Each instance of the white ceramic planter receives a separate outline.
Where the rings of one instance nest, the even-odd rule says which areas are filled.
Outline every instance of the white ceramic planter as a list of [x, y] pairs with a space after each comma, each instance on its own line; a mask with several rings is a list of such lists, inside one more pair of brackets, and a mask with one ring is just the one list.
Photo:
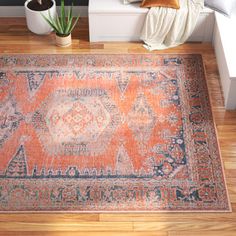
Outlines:
[[29, 30], [34, 33], [37, 34], [43, 35], [51, 33], [53, 29], [49, 25], [42, 16], [42, 14], [46, 16], [47, 18], [49, 15], [49, 11], [53, 19], [54, 18], [55, 18], [57, 13], [56, 12], [56, 4], [54, 0], [52, 0], [53, 4], [53, 5], [50, 9], [42, 11], [36, 11], [32, 10], [27, 7], [28, 3], [32, 0], [27, 0], [25, 3], [25, 10], [27, 25]]

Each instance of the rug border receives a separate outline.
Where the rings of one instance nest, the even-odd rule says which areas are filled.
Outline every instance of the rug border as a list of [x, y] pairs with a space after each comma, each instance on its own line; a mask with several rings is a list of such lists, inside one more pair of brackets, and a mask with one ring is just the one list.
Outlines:
[[207, 90], [207, 94], [210, 105], [210, 114], [211, 114], [214, 126], [219, 154], [224, 185], [225, 185], [226, 193], [228, 204], [228, 210], [167, 210], [149, 211], [151, 210], [145, 211], [136, 211], [132, 210], [128, 211], [106, 211], [102, 210], [94, 211], [78, 211], [80, 210], [72, 211], [42, 211], [0, 211], [0, 214], [18, 214], [16, 215], [25, 214], [32, 214], [36, 215], [45, 214], [102, 214], [100, 213], [109, 214], [137, 214], [148, 213], [152, 214], [165, 213], [171, 214], [172, 213], [202, 213], [206, 214], [219, 213], [231, 213], [233, 212], [229, 194], [223, 162], [221, 149], [218, 137], [218, 133], [215, 121], [215, 117], [212, 110], [212, 99], [209, 92], [209, 87], [207, 81], [206, 71], [206, 67], [204, 61], [203, 53], [177, 53], [159, 52], [158, 53], [154, 52], [145, 52], [139, 53], [131, 52], [133, 53], [125, 52], [114, 52], [110, 53], [108, 52], [104, 53], [104, 52], [99, 53], [99, 52], [90, 53], [86, 52], [68, 53], [54, 53], [50, 54], [40, 53], [2, 53], [0, 56], [23, 56], [27, 55], [34, 56], [40, 55], [41, 56], [56, 56], [54, 55], [62, 56], [66, 56], [89, 55], [97, 56], [105, 55], [145, 55], [176, 55], [174, 56], [183, 55], [181, 56], [188, 55], [199, 56], [203, 70], [203, 74], [205, 78], [205, 83]]
[[[226, 189], [226, 193], [228, 201], [229, 212], [232, 212], [232, 206], [229, 194], [227, 182], [225, 172], [224, 165], [221, 148], [218, 136], [218, 132], [215, 120], [215, 118], [214, 114], [212, 110], [213, 104], [212, 99], [209, 92], [209, 87], [207, 82], [206, 67], [204, 63], [204, 59], [202, 54], [197, 54], [200, 55], [201, 55], [201, 62], [203, 66], [203, 70], [205, 78], [206, 85], [208, 98], [209, 99], [210, 107], [211, 108], [210, 111], [213, 121], [215, 133], [216, 133], [216, 138], [219, 152], [221, 167], [222, 172], [223, 176], [224, 184]], [[222, 90], [220, 86], [221, 92], [222, 94]]]

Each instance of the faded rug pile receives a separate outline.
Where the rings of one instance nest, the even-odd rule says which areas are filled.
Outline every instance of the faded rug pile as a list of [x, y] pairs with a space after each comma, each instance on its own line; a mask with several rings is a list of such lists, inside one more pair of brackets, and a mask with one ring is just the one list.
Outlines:
[[148, 211], [229, 211], [230, 207], [222, 167], [205, 79], [201, 55], [180, 55], [127, 54], [123, 55], [0, 55], [0, 212], [41, 211], [67, 211], [90, 212], [109, 211], [113, 212]]

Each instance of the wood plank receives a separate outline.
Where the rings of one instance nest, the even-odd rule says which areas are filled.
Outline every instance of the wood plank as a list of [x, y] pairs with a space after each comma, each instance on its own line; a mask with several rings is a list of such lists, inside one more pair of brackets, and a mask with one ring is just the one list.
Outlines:
[[25, 231], [23, 232], [0, 232], [0, 236], [15, 236], [17, 233], [17, 236], [168, 236], [168, 232], [149, 232], [147, 235], [147, 232], [127, 232], [129, 231], [123, 232], [102, 232], [104, 231], [96, 232], [86, 232], [88, 231], [78, 232], [79, 231], [71, 232], [66, 231], [60, 232], [46, 232], [28, 231], [30, 232]]
[[22, 213], [18, 214], [17, 213], [13, 214], [14, 213], [10, 214], [0, 214], [0, 223], [9, 221], [9, 218], [12, 222], [25, 223], [23, 222], [34, 223], [53, 223], [60, 222], [64, 223], [68, 222], [69, 223], [88, 222], [94, 222], [99, 221], [99, 214], [74, 214], [76, 213], [70, 214], [66, 214], [60, 213], [56, 214], [54, 213], [46, 214], [40, 213], [42, 214], [26, 214]]
[[222, 222], [230, 222], [235, 221], [236, 216], [236, 212], [232, 212], [234, 213], [162, 213], [134, 214], [100, 214], [100, 221], [109, 222], [118, 222], [122, 221], [129, 222], [153, 222], [157, 223], [166, 222], [171, 222], [174, 224], [180, 220], [181, 218], [181, 222], [190, 223], [194, 221], [195, 223], [197, 222], [201, 223], [202, 222], [206, 222], [210, 223], [215, 221]]
[[98, 231], [107, 232], [111, 231], [116, 232], [129, 231], [133, 231], [133, 223], [131, 222], [76, 222], [69, 222], [65, 223], [59, 222], [53, 222], [53, 223], [49, 221], [47, 222], [40, 223], [24, 222], [16, 222], [12, 221], [6, 222], [0, 222], [0, 231], [9, 231], [18, 232], [23, 230], [26, 231], [37, 231], [39, 232], [44, 231], [48, 232], [69, 231], [84, 231], [89, 232]]
[[[170, 231], [168, 234], [168, 236], [198, 236], [202, 234], [203, 234], [203, 232], [201, 231], [192, 231], [188, 230], [190, 231]], [[204, 231], [204, 234], [204, 235], [211, 236], [235, 236], [236, 234], [236, 232], [234, 231], [207, 231], [206, 235]]]
[[213, 222], [202, 222], [192, 221], [188, 223], [181, 220], [182, 221], [172, 222], [134, 222], [134, 231], [142, 231], [146, 232], [153, 231], [187, 231], [191, 229], [191, 231], [235, 231], [236, 233], [236, 221], [228, 222], [217, 221]]

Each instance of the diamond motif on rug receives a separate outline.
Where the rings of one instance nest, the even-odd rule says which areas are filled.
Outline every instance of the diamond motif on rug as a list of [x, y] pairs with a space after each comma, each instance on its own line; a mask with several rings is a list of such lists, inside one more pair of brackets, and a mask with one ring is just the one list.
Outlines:
[[119, 112], [114, 103], [108, 95], [106, 91], [102, 89], [84, 89], [72, 90], [60, 90], [56, 91], [45, 100], [41, 105], [38, 111], [35, 112], [32, 121], [42, 143], [45, 149], [51, 155], [79, 155], [94, 156], [102, 154], [106, 149], [110, 141], [120, 122]]

